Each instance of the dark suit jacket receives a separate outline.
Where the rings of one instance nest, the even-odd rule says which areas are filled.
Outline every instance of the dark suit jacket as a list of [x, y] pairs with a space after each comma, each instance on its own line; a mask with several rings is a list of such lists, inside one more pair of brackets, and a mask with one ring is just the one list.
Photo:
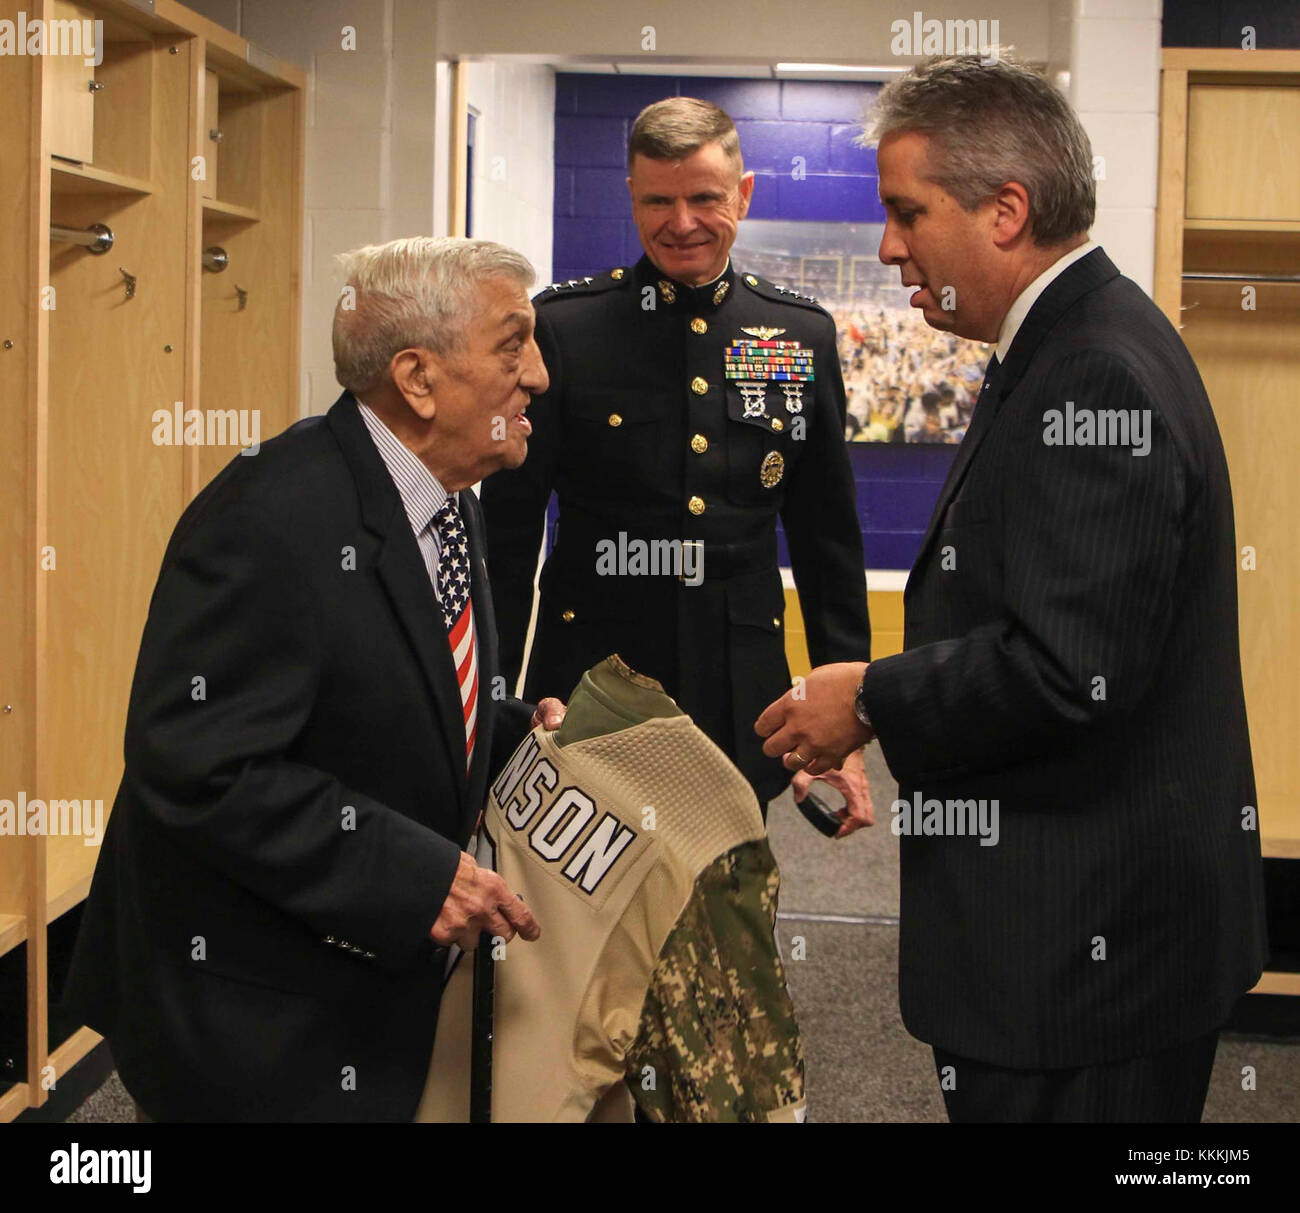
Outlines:
[[[1030, 310], [959, 451], [907, 585], [905, 652], [871, 664], [864, 683], [868, 710], [903, 799], [997, 800], [1001, 839], [987, 848], [968, 836], [902, 836], [900, 994], [904, 1023], [915, 1036], [961, 1055], [1008, 1067], [1047, 1068], [1102, 1063], [1180, 1043], [1223, 1024], [1236, 998], [1259, 976], [1265, 954], [1259, 834], [1243, 827], [1243, 809], [1256, 803], [1238, 648], [1235, 540], [1228, 470], [1210, 403], [1180, 336], [1141, 290], [1096, 249], [1061, 273]], [[1149, 418], [1149, 453], [1135, 456], [1133, 446], [1048, 445], [1046, 413], [1136, 409]]]
[[480, 680], [476, 756], [466, 779], [462, 710], [445, 629], [400, 497], [348, 393], [324, 417], [303, 420], [252, 457], [237, 456], [185, 511], [167, 548], [146, 624], [127, 716], [124, 777], [106, 830], [67, 988], [67, 998], [109, 1041], [125, 1086], [154, 1118], [201, 1120], [411, 1120], [431, 1056], [445, 954], [428, 939], [497, 762], [523, 737], [528, 708], [492, 699], [496, 629], [481, 551], [482, 518], [472, 491], [460, 495], [471, 547]]

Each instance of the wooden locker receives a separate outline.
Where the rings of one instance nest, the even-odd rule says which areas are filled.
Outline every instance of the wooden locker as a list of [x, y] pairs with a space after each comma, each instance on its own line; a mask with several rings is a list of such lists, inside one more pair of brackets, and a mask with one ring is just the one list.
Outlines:
[[[93, 55], [93, 33], [90, 46], [84, 44], [79, 32], [95, 29], [93, 11], [86, 6], [63, 0], [54, 0], [54, 21], [79, 23], [75, 48], [84, 53], [47, 53], [46, 57], [51, 78], [49, 125], [51, 154], [83, 163], [92, 163], [94, 158], [95, 66], [84, 61]], [[74, 43], [70, 41], [54, 50], [73, 49]], [[51, 37], [60, 41], [56, 31]]]
[[204, 70], [203, 137], [206, 150], [206, 178], [201, 191], [202, 197], [209, 199], [218, 197], [218, 168], [220, 156], [219, 79], [216, 73], [210, 70]]

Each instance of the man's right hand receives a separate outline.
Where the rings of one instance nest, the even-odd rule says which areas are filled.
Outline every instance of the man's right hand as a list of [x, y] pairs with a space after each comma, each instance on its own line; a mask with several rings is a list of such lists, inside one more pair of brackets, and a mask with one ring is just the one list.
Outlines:
[[508, 942], [518, 935], [526, 941], [534, 941], [540, 937], [540, 927], [520, 896], [513, 894], [500, 876], [489, 869], [480, 867], [468, 853], [462, 852], [451, 888], [430, 933], [432, 940], [440, 946], [459, 945], [464, 951], [472, 950], [478, 945], [480, 933], [485, 931]]

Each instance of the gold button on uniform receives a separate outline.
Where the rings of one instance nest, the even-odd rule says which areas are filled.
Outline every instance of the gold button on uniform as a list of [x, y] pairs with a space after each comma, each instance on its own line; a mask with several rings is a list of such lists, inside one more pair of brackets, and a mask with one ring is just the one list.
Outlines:
[[751, 286], [756, 286], [758, 281], [756, 277], [751, 274], [745, 276], [746, 283]]
[[698, 516], [704, 512], [706, 507], [703, 499], [698, 496], [692, 496], [688, 503], [688, 508], [691, 513]]
[[779, 617], [773, 617], [772, 621], [773, 627], [778, 628], [780, 627], [780, 622], [781, 622]]
[[609, 426], [616, 428], [622, 425], [623, 421], [621, 415], [617, 413], [611, 413], [608, 418], [608, 422]]
[[774, 431], [782, 431], [784, 427], [783, 421], [779, 418], [771, 418], [771, 426]]
[[709, 386], [706, 380], [698, 376], [691, 381], [691, 390], [698, 395], [705, 395], [709, 389]]
[[561, 617], [564, 622], [570, 622], [574, 620], [575, 615], [572, 609], [567, 609], [563, 612]]
[[690, 440], [691, 449], [697, 454], [701, 454], [707, 451], [709, 443], [706, 437], [702, 434], [696, 433]]
[[624, 276], [625, 272], [624, 268], [616, 268], [611, 271], [611, 278], [617, 281], [621, 280]]
[[696, 317], [691, 320], [690, 325], [692, 332], [699, 334], [703, 334], [707, 332], [708, 326], [706, 321], [700, 317]]

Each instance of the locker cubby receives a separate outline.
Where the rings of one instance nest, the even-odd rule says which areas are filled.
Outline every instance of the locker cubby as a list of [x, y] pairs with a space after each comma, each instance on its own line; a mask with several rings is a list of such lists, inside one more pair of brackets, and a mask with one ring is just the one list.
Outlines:
[[[256, 407], [264, 441], [297, 418], [305, 75], [170, 0], [136, 6], [116, 0], [0, 0], [0, 19], [72, 17], [103, 21], [103, 61], [91, 71], [66, 56], [15, 56], [5, 60], [6, 120], [0, 127], [0, 266], [0, 509], [0, 779], [0, 796], [102, 802], [105, 828], [121, 776], [125, 713], [144, 620], [166, 542], [183, 507], [238, 449], [187, 446], [181, 433], [160, 441], [154, 420], [157, 410]], [[66, 1075], [100, 1040], [61, 1005], [60, 996], [99, 849], [77, 833], [0, 837], [0, 1123], [48, 1101], [42, 1075]], [[193, 171], [195, 156], [206, 155], [206, 72], [216, 73], [217, 121], [225, 133], [211, 199]], [[204, 248], [220, 242], [230, 247], [230, 267], [216, 276], [202, 269]], [[98, 254], [76, 240], [97, 223], [112, 229], [112, 247]]]

